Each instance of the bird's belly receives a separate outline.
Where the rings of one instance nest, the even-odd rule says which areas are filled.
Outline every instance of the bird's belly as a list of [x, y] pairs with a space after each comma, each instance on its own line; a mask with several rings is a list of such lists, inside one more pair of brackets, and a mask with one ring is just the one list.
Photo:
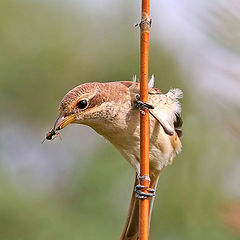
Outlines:
[[[98, 133], [102, 135], [115, 146], [118, 150], [123, 156], [133, 167], [137, 173], [140, 173], [140, 125], [135, 123], [131, 123], [127, 129], [112, 128], [112, 129], [106, 127], [105, 130], [107, 129], [109, 131], [100, 131], [100, 129], [95, 129]], [[150, 171], [155, 171], [153, 170], [160, 171], [164, 167], [168, 165], [174, 157], [175, 153], [168, 135], [164, 131], [161, 127], [159, 123], [154, 120], [150, 121], [150, 140], [149, 153], [150, 167]]]
[[[171, 145], [169, 141], [168, 146], [167, 151], [163, 151], [166, 150], [166, 146], [159, 148], [160, 143], [156, 144], [156, 142], [150, 145], [149, 153], [150, 171], [159, 171], [169, 164], [173, 154], [173, 150]], [[140, 173], [140, 146], [139, 142], [135, 142], [135, 144], [127, 144], [125, 145], [113, 143], [113, 144], [123, 156], [133, 167], [136, 171], [138, 173]], [[162, 145], [166, 145], [166, 141], [165, 143]]]

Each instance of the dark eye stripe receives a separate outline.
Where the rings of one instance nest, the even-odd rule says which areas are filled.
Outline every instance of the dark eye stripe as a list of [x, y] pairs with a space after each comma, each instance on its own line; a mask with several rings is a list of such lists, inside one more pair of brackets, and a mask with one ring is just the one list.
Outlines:
[[96, 95], [89, 100], [89, 104], [88, 108], [92, 108], [98, 106], [100, 106], [104, 101], [105, 103], [105, 101], [104, 97], [99, 94]]

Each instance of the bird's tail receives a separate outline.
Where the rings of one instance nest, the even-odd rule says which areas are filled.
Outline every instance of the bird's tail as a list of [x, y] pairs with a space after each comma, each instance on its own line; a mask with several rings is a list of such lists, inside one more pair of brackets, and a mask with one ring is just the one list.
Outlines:
[[[121, 236], [120, 240], [138, 240], [139, 238], [139, 200], [136, 198], [135, 193], [135, 187], [138, 183], [138, 179], [137, 174], [136, 174], [134, 186], [133, 190], [127, 218], [124, 229]], [[159, 174], [150, 177], [151, 179], [150, 188], [156, 189], [159, 177]], [[152, 210], [155, 197], [153, 197], [149, 199], [149, 226], [150, 228], [150, 223]]]

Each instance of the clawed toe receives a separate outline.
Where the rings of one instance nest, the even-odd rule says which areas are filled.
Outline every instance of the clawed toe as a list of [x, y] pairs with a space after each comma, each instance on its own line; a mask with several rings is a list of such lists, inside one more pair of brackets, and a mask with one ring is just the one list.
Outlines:
[[140, 100], [140, 95], [136, 95], [136, 104], [137, 108], [143, 111], [143, 110], [148, 109], [154, 109], [154, 106], [150, 105], [150, 104], [143, 102]]
[[[139, 199], [145, 199], [150, 197], [154, 197], [155, 195], [155, 190], [151, 188], [146, 187], [148, 186], [140, 185], [136, 185], [135, 188], [136, 198]], [[147, 192], [147, 193], [142, 191], [144, 188]]]

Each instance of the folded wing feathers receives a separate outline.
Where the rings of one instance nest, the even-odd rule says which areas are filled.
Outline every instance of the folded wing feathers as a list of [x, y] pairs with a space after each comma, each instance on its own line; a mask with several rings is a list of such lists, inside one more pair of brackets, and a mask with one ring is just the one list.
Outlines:
[[[169, 124], [173, 125], [179, 136], [179, 138], [182, 134], [181, 132], [182, 120], [180, 115], [181, 111], [181, 106], [178, 100], [179, 99], [183, 98], [183, 92], [181, 89], [177, 88], [171, 88], [167, 94], [161, 94], [162, 101], [163, 105], [161, 107], [154, 106], [156, 107], [153, 111], [158, 115], [164, 116], [165, 120], [169, 122]], [[159, 94], [159, 92], [157, 91], [153, 91], [154, 83], [155, 81], [154, 76], [153, 74], [149, 80], [148, 85], [149, 92], [151, 93]], [[133, 77], [132, 85], [130, 86], [130, 90], [134, 91], [136, 88], [137, 82], [137, 78], [135, 74]], [[167, 108], [164, 103], [168, 102]]]

